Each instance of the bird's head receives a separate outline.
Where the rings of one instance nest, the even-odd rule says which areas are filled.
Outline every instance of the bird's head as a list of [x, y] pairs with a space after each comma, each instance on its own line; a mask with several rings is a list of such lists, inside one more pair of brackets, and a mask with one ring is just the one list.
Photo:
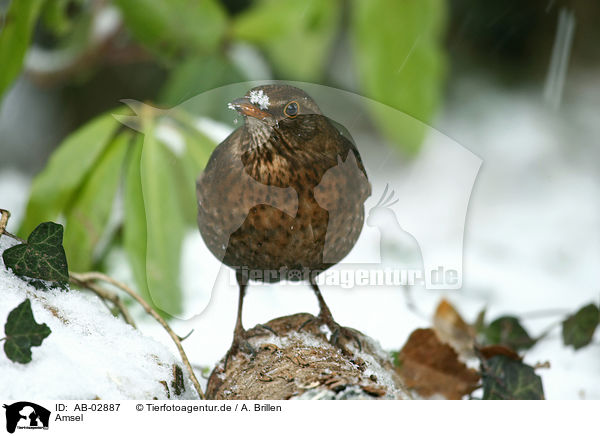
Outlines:
[[263, 85], [250, 89], [244, 97], [236, 99], [229, 103], [228, 107], [238, 112], [244, 116], [246, 123], [253, 123], [258, 120], [269, 125], [275, 125], [284, 120], [292, 120], [305, 115], [316, 114], [321, 115], [320, 109], [310, 96], [300, 89], [289, 85]]

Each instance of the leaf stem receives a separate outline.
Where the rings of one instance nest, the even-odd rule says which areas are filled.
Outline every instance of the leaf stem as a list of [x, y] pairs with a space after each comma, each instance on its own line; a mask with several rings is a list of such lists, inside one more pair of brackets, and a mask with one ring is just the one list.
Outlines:
[[70, 273], [71, 277], [76, 280], [87, 285], [93, 281], [103, 281], [112, 285], [120, 289], [125, 292], [137, 301], [144, 309], [150, 315], [165, 329], [175, 344], [181, 356], [182, 360], [188, 371], [193, 384], [200, 398], [205, 399], [204, 394], [188, 358], [182, 346], [179, 337], [173, 331], [164, 319], [144, 300], [133, 290], [125, 284], [118, 281], [109, 276], [99, 272], [88, 272], [86, 273]]
[[540, 341], [546, 337], [557, 327], [561, 325], [563, 321], [562, 320], [558, 320], [549, 325], [538, 337], [534, 339], [536, 343]]
[[6, 341], [6, 337], [2, 338], [0, 338], [0, 342], [4, 341], [5, 339]]

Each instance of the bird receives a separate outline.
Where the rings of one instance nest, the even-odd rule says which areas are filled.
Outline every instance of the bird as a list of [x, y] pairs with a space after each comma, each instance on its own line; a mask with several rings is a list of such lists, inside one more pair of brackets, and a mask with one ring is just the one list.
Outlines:
[[320, 312], [316, 318], [331, 331], [330, 342], [348, 354], [347, 342], [354, 340], [360, 349], [360, 343], [353, 331], [336, 323], [322, 295], [316, 280], [317, 275], [342, 260], [355, 245], [364, 224], [364, 203], [371, 193], [371, 187], [361, 156], [349, 133], [323, 114], [314, 100], [302, 89], [284, 84], [271, 84], [254, 87], [243, 96], [228, 103], [228, 107], [243, 116], [244, 122], [215, 148], [197, 182], [198, 222], [200, 233], [209, 250], [224, 264], [235, 269], [239, 291], [238, 310], [232, 343], [224, 362], [241, 349], [252, 351], [242, 320], [243, 303], [249, 280], [271, 283], [283, 280], [308, 281], [318, 300]]

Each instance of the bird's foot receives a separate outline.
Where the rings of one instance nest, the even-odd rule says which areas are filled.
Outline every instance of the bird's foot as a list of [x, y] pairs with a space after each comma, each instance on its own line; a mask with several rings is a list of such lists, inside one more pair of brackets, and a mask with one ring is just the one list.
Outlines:
[[298, 330], [301, 331], [306, 326], [314, 322], [318, 322], [320, 329], [325, 325], [329, 330], [328, 340], [330, 344], [338, 348], [347, 356], [353, 358], [355, 353], [347, 347], [350, 343], [354, 343], [358, 351], [362, 351], [362, 346], [357, 334], [354, 330], [342, 326], [337, 323], [330, 314], [320, 314], [315, 318], [312, 317], [302, 324]]
[[345, 342], [354, 342], [359, 352], [362, 351], [362, 345], [360, 341], [356, 332], [349, 328], [337, 325], [337, 329], [333, 331], [330, 341], [333, 345], [342, 346], [341, 344], [340, 337]]
[[235, 330], [233, 340], [231, 345], [225, 357], [224, 367], [224, 371], [227, 371], [227, 366], [231, 358], [240, 351], [244, 353], [248, 354], [253, 357], [257, 353], [256, 349], [252, 346], [248, 340], [252, 336], [245, 329]]
[[334, 321], [331, 323], [325, 323], [331, 332], [331, 335], [329, 341], [332, 345], [338, 347], [346, 356], [353, 358], [355, 353], [347, 347], [349, 344], [353, 343], [358, 351], [362, 351], [362, 345], [356, 332], [346, 327], [341, 326]]

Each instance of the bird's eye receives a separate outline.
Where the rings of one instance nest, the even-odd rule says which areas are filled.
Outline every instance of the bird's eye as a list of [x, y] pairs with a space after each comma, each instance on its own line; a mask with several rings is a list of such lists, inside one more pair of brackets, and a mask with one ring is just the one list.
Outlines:
[[298, 104], [296, 101], [292, 101], [285, 106], [284, 111], [284, 112], [287, 117], [294, 118], [298, 113]]

